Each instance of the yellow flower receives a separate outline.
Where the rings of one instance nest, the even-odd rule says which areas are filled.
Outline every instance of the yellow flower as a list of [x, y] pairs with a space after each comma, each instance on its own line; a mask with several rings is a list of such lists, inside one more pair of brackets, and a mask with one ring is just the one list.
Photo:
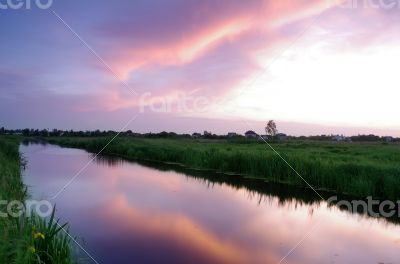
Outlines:
[[29, 251], [34, 254], [36, 251], [34, 247], [32, 245], [30, 248], [29, 246]]
[[38, 232], [34, 234], [34, 238], [36, 239], [41, 238], [41, 239], [45, 239], [45, 235], [43, 233], [39, 232]]

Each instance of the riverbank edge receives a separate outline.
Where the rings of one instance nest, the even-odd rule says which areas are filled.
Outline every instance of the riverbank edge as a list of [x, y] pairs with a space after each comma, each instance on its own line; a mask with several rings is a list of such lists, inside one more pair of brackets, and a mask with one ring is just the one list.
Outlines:
[[[55, 209], [50, 217], [45, 219], [40, 217], [36, 213], [29, 212], [29, 216], [24, 212], [18, 217], [9, 216], [0, 218], [0, 233], [2, 242], [0, 248], [0, 263], [6, 263], [37, 264], [44, 263], [67, 264], [73, 264], [77, 263], [72, 256], [72, 249], [71, 242], [68, 235], [61, 230], [68, 230], [67, 224], [61, 225], [55, 218]], [[29, 192], [27, 187], [23, 184], [22, 173], [23, 167], [26, 163], [19, 151], [19, 147], [24, 137], [14, 136], [0, 136], [0, 177], [3, 181], [0, 190], [2, 200], [11, 201], [18, 201], [23, 204], [29, 197]]]
[[[98, 163], [105, 166], [119, 166], [120, 162], [133, 162], [151, 168], [162, 171], [173, 171], [182, 174], [187, 177], [203, 180], [207, 180], [207, 184], [226, 184], [231, 187], [236, 189], [241, 188], [245, 188], [251, 193], [256, 192], [262, 195], [272, 195], [276, 197], [280, 197], [280, 201], [292, 201], [295, 199], [305, 204], [320, 204], [327, 201], [327, 207], [336, 206], [340, 210], [348, 213], [351, 215], [358, 214], [362, 217], [371, 218], [377, 218], [360, 211], [354, 211], [348, 208], [337, 205], [337, 201], [344, 201], [348, 202], [357, 201], [367, 201], [366, 197], [355, 196], [347, 193], [340, 193], [330, 190], [318, 188], [318, 194], [311, 188], [306, 186], [296, 185], [289, 183], [279, 183], [267, 180], [263, 178], [248, 176], [244, 174], [228, 173], [210, 169], [192, 168], [180, 163], [172, 162], [167, 162], [151, 159], [138, 159], [113, 152], [104, 153], [97, 155], [97, 153], [81, 147], [71, 146], [67, 144], [59, 144], [46, 140], [40, 139], [32, 141], [33, 143], [46, 144], [50, 144], [54, 147], [72, 149], [83, 151], [92, 157], [94, 162]], [[386, 223], [390, 223], [399, 224], [399, 219], [395, 216], [391, 217], [380, 217], [376, 220]], [[374, 197], [378, 200], [383, 201], [384, 199]]]
[[[130, 161], [137, 161], [150, 162], [158, 164], [162, 164], [174, 166], [178, 166], [185, 169], [194, 171], [209, 172], [221, 174], [233, 177], [237, 176], [245, 178], [257, 180], [268, 183], [268, 182], [282, 184], [294, 187], [308, 189], [313, 191], [319, 196], [325, 199], [325, 200], [335, 195], [357, 198], [364, 198], [368, 196], [373, 197], [377, 199], [385, 199], [385, 196], [367, 195], [361, 195], [347, 191], [338, 191], [334, 189], [327, 188], [313, 185], [312, 187], [304, 181], [299, 184], [294, 183], [289, 181], [285, 181], [281, 180], [277, 181], [268, 178], [260, 177], [249, 174], [238, 173], [233, 171], [222, 171], [214, 169], [206, 168], [195, 167], [189, 166], [183, 163], [169, 161], [167, 160], [161, 160], [145, 158], [137, 158], [119, 153], [110, 151], [106, 149], [104, 149], [101, 154], [105, 155], [119, 158]], [[99, 149], [94, 149], [92, 148], [84, 142], [72, 142], [70, 137], [68, 141], [60, 140], [56, 138], [40, 138], [41, 141], [60, 146], [78, 149], [82, 149], [94, 154], [98, 153]], [[96, 138], [89, 138], [89, 140], [96, 140]], [[297, 175], [298, 178], [302, 180], [302, 177]], [[287, 168], [291, 168], [289, 164]], [[285, 161], [281, 160], [282, 164]]]

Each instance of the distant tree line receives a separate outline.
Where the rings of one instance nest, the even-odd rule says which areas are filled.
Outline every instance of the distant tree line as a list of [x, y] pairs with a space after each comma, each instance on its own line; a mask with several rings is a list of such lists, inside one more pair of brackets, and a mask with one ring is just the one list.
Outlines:
[[[121, 135], [119, 136], [153, 138], [192, 138], [215, 139], [222, 139], [239, 140], [245, 141], [246, 139], [243, 135], [237, 134], [233, 136], [225, 135], [218, 135], [205, 130], [202, 134], [198, 133], [188, 134], [178, 134], [174, 132], [168, 132], [164, 131], [159, 133], [137, 133], [130, 130], [124, 131], [120, 133], [112, 130], [104, 130], [84, 131], [64, 130], [54, 129], [50, 130], [46, 129], [38, 130], [40, 129], [6, 129], [2, 126], [0, 129], [0, 135], [21, 135], [27, 137], [103, 137], [114, 136], [119, 133]], [[387, 136], [379, 136], [371, 134], [367, 135], [361, 135], [346, 137], [347, 141], [358, 142], [400, 142], [400, 138], [396, 138]], [[332, 141], [333, 135], [315, 135], [313, 136], [287, 136], [287, 140], [301, 140], [324, 141]]]
[[[389, 142], [387, 141], [394, 142], [400, 142], [400, 138], [397, 138], [389, 136], [379, 136], [371, 134], [367, 135], [358, 135], [354, 136], [346, 137], [344, 141], [353, 142]], [[335, 135], [314, 135], [312, 136], [304, 136], [294, 137], [294, 138], [302, 140], [326, 141], [332, 141], [333, 136]]]

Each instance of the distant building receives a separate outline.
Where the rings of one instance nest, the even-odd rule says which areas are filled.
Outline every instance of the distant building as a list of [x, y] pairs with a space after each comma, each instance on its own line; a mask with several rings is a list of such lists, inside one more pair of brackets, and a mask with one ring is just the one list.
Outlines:
[[257, 136], [257, 135], [254, 131], [250, 130], [246, 132], [245, 135], [246, 138], [256, 138]]
[[287, 139], [287, 135], [283, 133], [280, 133], [276, 134], [277, 139], [280, 140], [286, 140]]
[[387, 143], [392, 142], [394, 141], [394, 138], [390, 136], [385, 136], [387, 137], [384, 137], [385, 142], [389, 142]]
[[230, 132], [226, 135], [229, 137], [234, 137], [238, 136], [238, 134], [234, 132]]
[[201, 136], [201, 134], [199, 133], [193, 133], [192, 136], [194, 138], [200, 138]]
[[341, 142], [341, 141], [345, 141], [346, 139], [347, 138], [342, 135], [336, 135], [332, 137], [332, 141]]

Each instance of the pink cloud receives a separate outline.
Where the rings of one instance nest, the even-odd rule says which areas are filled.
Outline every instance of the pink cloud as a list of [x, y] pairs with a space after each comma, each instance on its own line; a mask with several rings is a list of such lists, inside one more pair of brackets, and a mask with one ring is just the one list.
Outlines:
[[[100, 28], [101, 35], [115, 38], [109, 44], [107, 50], [112, 51], [106, 56], [113, 69], [133, 87], [141, 93], [150, 91], [153, 96], [160, 96], [166, 98], [174, 98], [180, 93], [190, 93], [196, 90], [200, 96], [222, 96], [230, 91], [259, 68], [255, 60], [258, 51], [267, 49], [273, 51], [295, 38], [279, 31], [284, 27], [295, 22], [302, 21], [327, 9], [329, 6], [318, 1], [301, 1], [294, 3], [290, 1], [253, 1], [249, 3], [234, 2], [227, 6], [201, 4], [198, 6], [194, 5], [187, 9], [188, 15], [177, 14], [177, 20], [161, 21], [160, 17], [152, 24], [140, 27], [132, 21], [132, 29], [129, 22], [109, 24]], [[139, 98], [132, 98], [119, 89], [108, 87], [99, 99], [98, 107], [111, 111], [126, 108], [138, 107]], [[164, 72], [171, 72], [177, 75], [175, 79], [162, 81]], [[161, 79], [158, 83], [154, 85], [154, 79]], [[152, 34], [144, 33], [147, 28]], [[184, 21], [187, 25], [178, 22]]]
[[[154, 65], [162, 65], [166, 66], [175, 65], [182, 66], [190, 63], [200, 58], [212, 50], [227, 42], [247, 41], [242, 39], [256, 34], [247, 34], [251, 32], [269, 36], [273, 32], [284, 26], [316, 15], [329, 8], [327, 4], [316, 0], [295, 2], [291, 1], [253, 1], [243, 4], [236, 2], [226, 7], [227, 11], [218, 5], [209, 5], [201, 4], [198, 8], [195, 4], [184, 17], [187, 21], [183, 22], [194, 26], [183, 26], [179, 24], [175, 29], [170, 27], [176, 25], [174, 21], [165, 21], [162, 25], [149, 21], [143, 30], [154, 30], [153, 34], [159, 33], [160, 37], [154, 36], [149, 37], [146, 33], [141, 39], [141, 31], [135, 30], [134, 20], [130, 22], [110, 24], [101, 29], [101, 34], [116, 39], [108, 49], [114, 51], [108, 56], [117, 72], [124, 78], [128, 78], [129, 74], [142, 67], [148, 67]], [[260, 43], [261, 48], [265, 48], [266, 43]], [[156, 30], [151, 27], [162, 26]], [[132, 30], [129, 29], [132, 22]]]

